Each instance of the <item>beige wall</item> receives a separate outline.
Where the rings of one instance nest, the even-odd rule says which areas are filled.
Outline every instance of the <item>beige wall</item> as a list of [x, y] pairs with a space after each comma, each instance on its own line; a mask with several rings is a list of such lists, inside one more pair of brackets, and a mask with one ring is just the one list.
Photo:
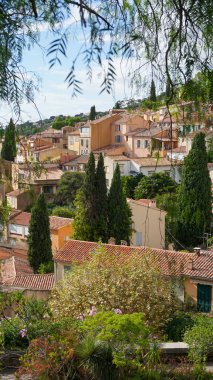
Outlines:
[[157, 248], [165, 248], [165, 218], [166, 212], [162, 211], [159, 209], [153, 207], [149, 207], [149, 208], [145, 205], [143, 205], [136, 201], [130, 200], [129, 199], [128, 203], [132, 211], [133, 229], [134, 230], [132, 234], [131, 241], [131, 245], [135, 246], [137, 242], [136, 239], [137, 232], [142, 234], [142, 244], [148, 247]]
[[79, 134], [75, 135], [71, 134], [73, 135], [68, 135], [68, 150], [71, 150], [78, 154], [79, 156], [80, 152], [80, 138]]

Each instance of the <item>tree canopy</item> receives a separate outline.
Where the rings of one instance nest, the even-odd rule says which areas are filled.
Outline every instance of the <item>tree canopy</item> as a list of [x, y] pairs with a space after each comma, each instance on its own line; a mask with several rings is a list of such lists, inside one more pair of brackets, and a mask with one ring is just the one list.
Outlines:
[[65, 79], [68, 85], [73, 88], [73, 94], [82, 92], [81, 83], [75, 72], [80, 60], [84, 62], [90, 80], [92, 76], [92, 65], [95, 61], [103, 70], [103, 78], [101, 90], [111, 92], [117, 74], [115, 62], [117, 58], [125, 58], [132, 81], [140, 87], [146, 78], [148, 73], [156, 75], [162, 84], [168, 79], [170, 83], [172, 97], [174, 86], [188, 82], [195, 71], [202, 71], [207, 78], [211, 69], [211, 61], [213, 41], [213, 12], [211, 0], [190, 0], [186, 1], [164, 0], [142, 0], [134, 1], [122, 0], [110, 1], [83, 0], [79, 1], [65, 0], [51, 0], [47, 2], [42, 0], [31, 1], [23, 0], [5, 0], [0, 2], [1, 10], [0, 31], [0, 54], [1, 58], [0, 75], [0, 99], [11, 103], [18, 113], [20, 101], [25, 96], [29, 101], [33, 101], [34, 82], [32, 76], [28, 77], [22, 64], [24, 51], [39, 43], [39, 28], [45, 24], [53, 34], [53, 40], [48, 49], [48, 53], [50, 67], [62, 63], [62, 58], [66, 57], [70, 44], [69, 37], [76, 33], [76, 23], [86, 31], [85, 38], [79, 51], [73, 52], [69, 58], [72, 63]]
[[188, 155], [185, 159], [182, 174], [182, 179], [177, 201], [178, 208], [177, 213], [177, 217], [176, 236], [179, 242], [180, 242], [187, 247], [192, 248], [202, 243], [204, 235], [204, 233], [208, 233], [210, 229], [212, 210], [211, 182], [209, 172], [207, 165], [207, 155], [205, 143], [205, 135], [202, 133], [198, 133], [193, 140], [192, 147]]
[[28, 256], [30, 264], [33, 269], [35, 273], [38, 273], [39, 267], [43, 264], [49, 264], [52, 260], [52, 253], [50, 233], [49, 218], [47, 208], [44, 197], [43, 192], [38, 198], [33, 208], [32, 208], [30, 224], [29, 228], [28, 245], [29, 245], [28, 250]]
[[154, 198], [158, 195], [166, 193], [173, 193], [175, 192], [177, 187], [177, 183], [167, 174], [163, 172], [159, 172], [161, 173], [153, 173], [152, 175], [148, 176], [143, 176], [142, 178], [135, 189], [135, 199], [139, 199], [143, 198], [148, 199]]
[[76, 196], [77, 192], [82, 186], [84, 182], [84, 180], [85, 174], [80, 172], [68, 172], [70, 171], [66, 172], [62, 175], [58, 185], [56, 195], [54, 201], [57, 205], [64, 206], [68, 206], [72, 204]]
[[12, 119], [10, 119], [10, 121], [7, 127], [6, 126], [4, 141], [2, 146], [1, 155], [3, 159], [10, 161], [14, 161], [14, 159], [16, 156], [16, 150], [17, 152], [16, 143], [16, 133], [15, 126]]

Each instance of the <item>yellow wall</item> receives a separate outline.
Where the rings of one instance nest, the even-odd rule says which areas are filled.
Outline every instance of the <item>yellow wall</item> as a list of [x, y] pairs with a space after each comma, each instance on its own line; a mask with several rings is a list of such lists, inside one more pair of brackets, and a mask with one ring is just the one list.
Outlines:
[[[80, 138], [79, 134], [77, 135], [69, 135], [67, 136], [68, 140], [68, 150], [70, 150], [76, 152], [78, 156], [80, 153]], [[73, 144], [71, 144], [71, 137], [73, 137]]]
[[73, 232], [73, 230], [72, 223], [68, 225], [61, 228], [57, 230], [51, 230], [52, 249], [53, 255], [60, 249], [63, 247], [66, 242], [71, 236]]

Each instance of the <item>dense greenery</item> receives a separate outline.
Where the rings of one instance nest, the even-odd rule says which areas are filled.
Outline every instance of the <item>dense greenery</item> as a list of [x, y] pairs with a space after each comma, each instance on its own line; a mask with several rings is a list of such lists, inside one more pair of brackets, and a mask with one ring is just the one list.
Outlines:
[[150, 94], [150, 99], [152, 102], [156, 102], [156, 92], [155, 83], [153, 79], [152, 79], [151, 83]]
[[67, 218], [73, 218], [74, 216], [74, 210], [69, 208], [65, 206], [55, 206], [57, 207], [53, 207], [51, 211], [51, 215], [56, 216]]
[[14, 159], [16, 156], [17, 149], [16, 146], [16, 133], [15, 126], [12, 119], [10, 119], [10, 121], [7, 127], [6, 128], [4, 137], [4, 141], [2, 146], [1, 155], [2, 158], [9, 161], [14, 161]]
[[38, 198], [33, 208], [32, 208], [28, 239], [28, 257], [30, 264], [36, 274], [41, 264], [48, 264], [52, 259], [51, 241], [50, 234], [49, 218], [47, 208], [44, 197], [43, 192]]
[[81, 121], [81, 117], [63, 116], [62, 115], [55, 118], [52, 123], [52, 128], [60, 130], [62, 127], [69, 126], [74, 126], [75, 124], [76, 123]]
[[76, 211], [74, 223], [74, 236], [76, 239], [88, 241], [95, 241], [96, 237], [96, 215], [97, 217], [96, 211], [97, 207], [96, 200], [96, 182], [95, 161], [93, 153], [90, 153], [89, 159], [87, 164], [83, 186], [77, 195], [75, 203]]
[[84, 182], [84, 173], [78, 172], [65, 172], [61, 177], [61, 178], [58, 184], [56, 195], [54, 201], [54, 203], [60, 206], [70, 206], [72, 205], [78, 191], [82, 186]]
[[102, 153], [101, 155], [100, 153], [99, 157], [96, 170], [96, 229], [95, 227], [96, 240], [100, 240], [103, 242], [107, 242], [108, 238], [108, 204], [107, 193], [106, 178], [104, 166], [104, 161]]
[[131, 211], [127, 202], [126, 197], [123, 191], [121, 181], [119, 165], [117, 164], [114, 172], [112, 181], [108, 197], [108, 231], [109, 237], [115, 238], [116, 244], [120, 244], [121, 240], [125, 240], [129, 245], [130, 241], [130, 238], [132, 230], [132, 226]]
[[135, 189], [135, 199], [139, 199], [143, 198], [148, 199], [156, 198], [156, 196], [166, 193], [175, 193], [175, 192], [177, 188], [177, 183], [167, 174], [163, 172], [159, 173], [154, 173], [151, 175], [142, 177], [142, 178]]
[[201, 244], [203, 239], [204, 233], [209, 231], [211, 220], [212, 211], [211, 200], [211, 182], [207, 165], [207, 155], [205, 143], [205, 136], [203, 133], [199, 133], [194, 137], [191, 150], [185, 159], [182, 174], [182, 178], [178, 198], [177, 222], [176, 229], [176, 238], [185, 246], [191, 248]]
[[123, 191], [126, 197], [129, 198], [134, 198], [134, 191], [139, 182], [143, 176], [143, 175], [144, 174], [140, 173], [135, 176], [130, 176], [132, 175], [126, 176], [121, 176], [121, 180]]

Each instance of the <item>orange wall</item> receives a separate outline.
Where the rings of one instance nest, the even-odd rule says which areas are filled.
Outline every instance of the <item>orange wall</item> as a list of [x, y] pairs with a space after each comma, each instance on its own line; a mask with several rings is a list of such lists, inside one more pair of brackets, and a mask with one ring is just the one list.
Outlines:
[[114, 144], [114, 141], [112, 141], [112, 123], [121, 117], [122, 116], [114, 115], [112, 116], [102, 120], [99, 121], [101, 122], [97, 122], [97, 120], [93, 123], [94, 122], [90, 122], [91, 128], [91, 148], [92, 152], [93, 150], [101, 148], [107, 145]]
[[[203, 283], [198, 281], [195, 284], [192, 280], [188, 279], [185, 279], [184, 283], [185, 291], [187, 294], [188, 295], [192, 298], [195, 303], [197, 303], [197, 283]], [[213, 312], [213, 290], [212, 293], [212, 305], [211, 309]], [[205, 285], [205, 281], [203, 284]], [[213, 287], [213, 284], [212, 285]]]
[[51, 230], [52, 249], [53, 254], [54, 256], [54, 253], [63, 247], [66, 242], [65, 237], [68, 239], [70, 238], [73, 232], [73, 229], [72, 224], [67, 225], [57, 230]]

